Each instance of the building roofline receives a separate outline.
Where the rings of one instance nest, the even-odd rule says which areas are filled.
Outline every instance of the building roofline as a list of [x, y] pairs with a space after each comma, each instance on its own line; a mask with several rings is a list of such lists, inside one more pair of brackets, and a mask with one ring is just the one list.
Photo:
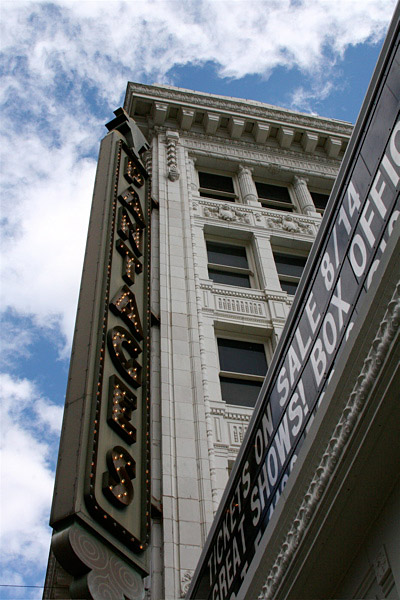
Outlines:
[[131, 96], [156, 100], [157, 99], [176, 104], [207, 109], [213, 109], [217, 112], [223, 112], [231, 114], [241, 114], [248, 117], [285, 122], [311, 129], [334, 131], [346, 136], [351, 134], [353, 125], [349, 122], [303, 113], [257, 101], [207, 93], [162, 84], [151, 85], [132, 82], [128, 82], [127, 87], [124, 106], [128, 110], [131, 103]]

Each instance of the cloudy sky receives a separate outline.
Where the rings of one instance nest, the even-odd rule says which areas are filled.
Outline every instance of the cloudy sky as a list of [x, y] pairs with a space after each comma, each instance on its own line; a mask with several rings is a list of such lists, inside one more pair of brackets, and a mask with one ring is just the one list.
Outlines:
[[1, 598], [41, 598], [42, 588], [43, 583], [50, 539], [48, 521], [77, 298], [99, 140], [105, 133], [104, 123], [112, 119], [112, 111], [122, 104], [126, 82], [166, 83], [196, 90], [247, 98], [348, 121], [355, 122], [395, 5], [395, 0], [168, 0], [21, 2], [3, 0], [1, 7], [2, 85], [0, 94], [3, 118], [1, 124], [1, 363], [0, 378], [1, 411]]

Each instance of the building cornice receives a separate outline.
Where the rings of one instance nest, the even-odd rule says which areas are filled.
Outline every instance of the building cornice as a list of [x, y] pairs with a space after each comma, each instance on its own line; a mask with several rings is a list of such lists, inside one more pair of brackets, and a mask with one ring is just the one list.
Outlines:
[[189, 91], [166, 86], [151, 86], [132, 82], [128, 84], [124, 107], [149, 139], [161, 132], [163, 127], [177, 130], [180, 136], [189, 133], [196, 137], [204, 134], [218, 140], [240, 141], [249, 144], [253, 143], [262, 150], [276, 146], [283, 151], [294, 149], [298, 155], [327, 157], [337, 162], [343, 157], [352, 129], [349, 123], [304, 114], [258, 102]]
[[332, 132], [350, 137], [353, 127], [350, 123], [298, 112], [251, 100], [228, 97], [193, 91], [187, 89], [168, 86], [146, 85], [129, 81], [126, 94], [125, 107], [129, 104], [131, 96], [147, 98], [157, 98], [180, 105], [199, 107], [210, 109], [230, 115], [234, 114], [255, 117], [278, 123], [284, 122], [321, 131]]

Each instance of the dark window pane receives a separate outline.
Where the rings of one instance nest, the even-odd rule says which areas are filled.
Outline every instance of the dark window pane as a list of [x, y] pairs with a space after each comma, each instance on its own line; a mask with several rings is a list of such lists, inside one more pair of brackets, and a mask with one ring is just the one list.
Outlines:
[[208, 272], [209, 274], [209, 278], [213, 280], [215, 283], [219, 283], [223, 284], [232, 285], [249, 288], [251, 287], [249, 275], [236, 273], [232, 272], [225, 272], [214, 269], [209, 268]]
[[311, 194], [315, 207], [322, 210], [325, 210], [329, 197], [329, 195], [323, 194], [321, 193], [311, 192]]
[[288, 212], [293, 212], [293, 205], [285, 204], [279, 204], [279, 205], [275, 203], [270, 201], [262, 200], [261, 203], [263, 207], [268, 208], [279, 209], [277, 210]]
[[297, 256], [285, 254], [275, 252], [273, 253], [278, 273], [282, 275], [288, 275], [296, 277], [301, 277], [304, 268], [306, 263], [306, 257]]
[[203, 197], [231, 202], [235, 202], [235, 198], [233, 197], [225, 196], [221, 195], [211, 192], [204, 192], [200, 191], [200, 196]]
[[296, 282], [283, 281], [281, 280], [280, 282], [282, 290], [287, 292], [288, 294], [293, 295], [296, 293], [298, 287], [298, 283]]
[[220, 364], [221, 371], [227, 371], [264, 376], [267, 370], [267, 365], [264, 348], [263, 344], [220, 338], [217, 339], [218, 345]]
[[203, 188], [222, 191], [230, 193], [234, 193], [233, 181], [231, 177], [225, 176], [202, 172], [199, 172], [199, 179], [200, 187]]
[[208, 262], [221, 265], [243, 268], [248, 269], [248, 264], [247, 257], [245, 248], [242, 246], [233, 246], [211, 242], [207, 242], [207, 246]]
[[288, 189], [286, 187], [267, 184], [259, 182], [255, 182], [256, 187], [259, 198], [270, 200], [275, 200], [281, 202], [285, 202], [291, 204], [291, 200]]
[[261, 388], [262, 382], [249, 381], [225, 377], [220, 376], [222, 399], [229, 404], [236, 405], [254, 407]]

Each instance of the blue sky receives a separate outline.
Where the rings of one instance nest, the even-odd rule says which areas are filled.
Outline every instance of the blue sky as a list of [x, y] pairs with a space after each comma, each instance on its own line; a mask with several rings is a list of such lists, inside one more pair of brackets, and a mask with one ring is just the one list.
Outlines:
[[1, 356], [0, 379], [1, 411], [1, 533], [0, 598], [41, 598], [42, 588], [43, 583], [50, 539], [48, 521], [75, 314], [99, 141], [114, 109], [122, 104], [127, 80], [148, 83], [164, 83], [201, 91], [257, 100], [304, 112], [355, 122], [395, 5], [395, 0], [195, 0], [134, 0], [128, 3], [111, 1], [3, 2], [1, 6], [2, 79], [1, 166]]

